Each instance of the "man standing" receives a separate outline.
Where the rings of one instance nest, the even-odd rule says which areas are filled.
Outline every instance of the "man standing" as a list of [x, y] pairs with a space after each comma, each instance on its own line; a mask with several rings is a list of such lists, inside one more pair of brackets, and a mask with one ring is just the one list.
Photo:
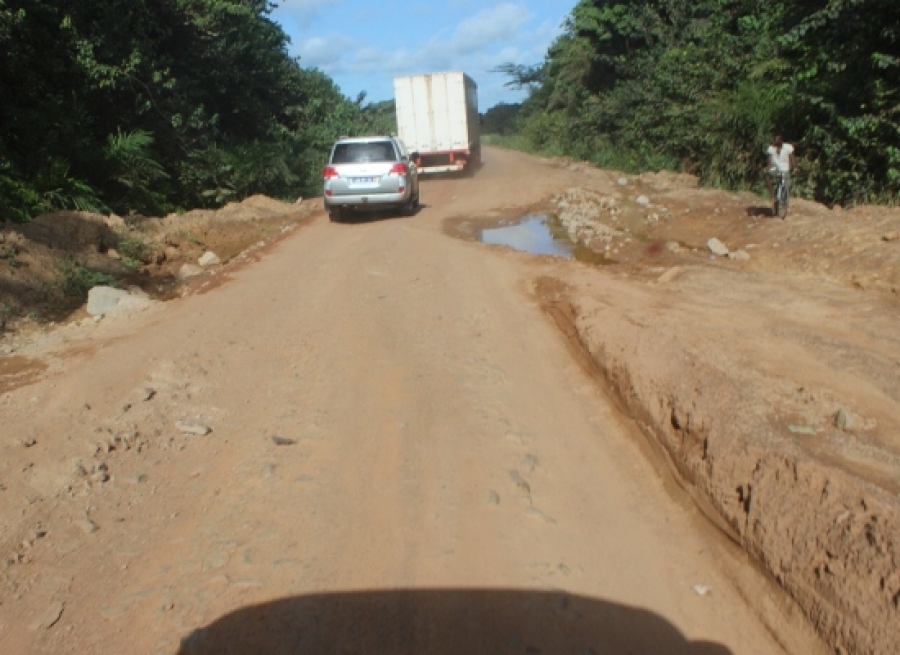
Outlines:
[[786, 187], [790, 192], [790, 172], [796, 168], [794, 153], [794, 147], [789, 143], [784, 143], [782, 136], [778, 135], [774, 137], [773, 142], [767, 149], [768, 161], [767, 171], [769, 176], [770, 191], [774, 197], [776, 186], [775, 181], [778, 175], [783, 175]]

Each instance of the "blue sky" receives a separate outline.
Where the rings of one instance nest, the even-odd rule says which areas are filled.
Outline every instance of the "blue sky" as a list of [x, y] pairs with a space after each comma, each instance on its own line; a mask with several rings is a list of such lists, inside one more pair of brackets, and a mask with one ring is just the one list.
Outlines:
[[368, 103], [387, 100], [393, 97], [392, 79], [397, 75], [454, 70], [463, 70], [474, 78], [479, 88], [479, 109], [483, 112], [500, 102], [518, 102], [523, 93], [504, 88], [507, 77], [489, 70], [505, 62], [530, 65], [542, 61], [549, 45], [559, 33], [564, 20], [575, 6], [577, 0], [445, 0], [438, 2], [376, 2], [360, 0], [278, 0], [272, 18], [280, 23], [291, 38], [290, 53], [300, 57], [301, 66], [320, 69], [332, 78], [347, 97], [354, 98], [362, 91], [366, 91]]

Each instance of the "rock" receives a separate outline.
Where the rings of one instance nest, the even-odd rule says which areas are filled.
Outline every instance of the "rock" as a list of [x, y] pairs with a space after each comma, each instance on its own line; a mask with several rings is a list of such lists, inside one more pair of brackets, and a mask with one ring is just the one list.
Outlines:
[[665, 284], [675, 279], [682, 269], [678, 266], [674, 266], [669, 269], [661, 275], [659, 277], [657, 280], [659, 284]]
[[203, 267], [207, 267], [219, 265], [222, 263], [220, 258], [212, 251], [206, 251], [198, 260], [198, 264]]
[[164, 260], [168, 261], [172, 261], [178, 258], [180, 252], [177, 247], [171, 245], [167, 245], [163, 250]]
[[666, 243], [666, 248], [671, 252], [676, 253], [681, 250], [681, 245], [677, 242], [671, 241]]
[[[96, 446], [94, 450], [94, 454], [109, 454], [115, 450], [115, 445], [113, 441], [108, 439], [104, 439], [103, 441], [99, 442]], [[87, 475], [86, 471], [84, 475]]]
[[95, 467], [92, 472], [90, 477], [92, 481], [100, 483], [104, 483], [109, 481], [110, 477], [108, 472], [108, 468], [106, 464], [101, 462]]
[[53, 601], [50, 605], [44, 612], [29, 625], [29, 629], [33, 631], [41, 629], [49, 629], [58, 622], [64, 610], [64, 604], [59, 601]]
[[[153, 300], [148, 297], [140, 296], [136, 296], [129, 294], [120, 301], [111, 311], [107, 313], [107, 316], [116, 316], [125, 315], [145, 310], [150, 307], [159, 304], [158, 301]], [[102, 317], [94, 317], [97, 319]]]
[[91, 289], [88, 296], [87, 311], [96, 321], [107, 315], [116, 314], [125, 314], [137, 311], [141, 311], [157, 303], [145, 296], [132, 295], [127, 291], [106, 286], [98, 286]]
[[636, 198], [637, 203], [645, 206], [650, 204], [650, 200], [647, 196], [641, 195]]
[[138, 442], [139, 434], [136, 430], [129, 430], [116, 434], [113, 438], [114, 450], [127, 451], [136, 446]]
[[148, 387], [143, 389], [140, 395], [142, 401], [146, 402], [152, 399], [156, 394], [156, 390], [152, 388]]
[[184, 421], [176, 421], [176, 426], [182, 434], [194, 436], [204, 436], [210, 434], [213, 430], [208, 426], [203, 424]]
[[873, 419], [867, 419], [845, 408], [839, 408], [833, 416], [833, 424], [839, 429], [850, 432], [855, 431], [864, 431], [873, 429], [877, 426], [877, 422]]
[[734, 252], [729, 252], [728, 255], [729, 259], [737, 261], [748, 261], [750, 258], [750, 254], [743, 250], [739, 250]]
[[129, 296], [128, 292], [123, 290], [107, 286], [96, 286], [89, 291], [86, 311], [92, 316], [103, 316], [114, 308], [125, 298]]
[[700, 596], [704, 596], [708, 595], [711, 590], [711, 587], [704, 585], [694, 585], [694, 591]]
[[107, 250], [107, 256], [112, 259], [117, 260], [121, 260], [121, 255], [114, 249], [111, 248]]
[[200, 266], [184, 263], [177, 273], [177, 280], [185, 280], [200, 275], [204, 273], [204, 269]]
[[882, 235], [882, 240], [886, 242], [890, 242], [898, 240], [900, 237], [897, 232], [892, 232]]
[[617, 181], [617, 184], [621, 186], [627, 186], [628, 182], [627, 178], [623, 177], [619, 177]]
[[730, 252], [728, 248], [720, 241], [716, 238], [710, 238], [707, 243], [707, 247], [711, 253], [717, 256], [727, 256]]
[[273, 442], [276, 446], [282, 446], [295, 445], [297, 442], [294, 440], [282, 437], [274, 434], [271, 438]]
[[836, 427], [842, 430], [852, 430], [856, 422], [854, 417], [851, 412], [841, 407], [833, 416], [833, 422]]
[[300, 204], [303, 202], [304, 198], [301, 196], [300, 196], [295, 200], [294, 204]]

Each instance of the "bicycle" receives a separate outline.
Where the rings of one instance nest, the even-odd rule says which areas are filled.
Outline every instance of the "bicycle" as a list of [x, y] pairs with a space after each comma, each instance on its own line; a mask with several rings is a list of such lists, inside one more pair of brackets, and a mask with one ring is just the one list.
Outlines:
[[775, 175], [774, 210], [775, 215], [783, 220], [786, 219], [789, 206], [790, 198], [788, 179], [786, 172], [782, 171], [777, 171]]

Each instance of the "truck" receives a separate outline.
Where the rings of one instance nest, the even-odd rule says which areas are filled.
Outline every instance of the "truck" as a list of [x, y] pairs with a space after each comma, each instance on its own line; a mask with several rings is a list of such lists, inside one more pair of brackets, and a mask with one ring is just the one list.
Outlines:
[[480, 127], [476, 83], [462, 71], [420, 74], [396, 77], [394, 83], [398, 135], [410, 152], [417, 154], [415, 162], [421, 173], [433, 173], [474, 170], [481, 161]]

